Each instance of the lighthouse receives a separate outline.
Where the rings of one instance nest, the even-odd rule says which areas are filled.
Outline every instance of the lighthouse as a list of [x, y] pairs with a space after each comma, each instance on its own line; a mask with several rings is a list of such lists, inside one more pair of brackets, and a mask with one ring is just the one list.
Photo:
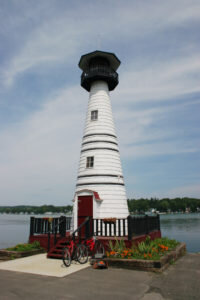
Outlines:
[[111, 218], [127, 218], [128, 214], [127, 198], [121, 164], [118, 143], [114, 125], [110, 97], [110, 91], [114, 90], [118, 83], [118, 75], [117, 70], [121, 62], [114, 53], [99, 51], [95, 51], [84, 55], [80, 59], [79, 66], [82, 71], [81, 80], [81, 86], [89, 92], [89, 97], [87, 113], [84, 131], [82, 141], [80, 159], [74, 199], [73, 216], [75, 229], [82, 223], [87, 216], [100, 219]]
[[109, 240], [123, 240], [128, 248], [133, 240], [136, 244], [144, 240], [149, 235], [152, 239], [161, 237], [160, 224], [159, 215], [155, 216], [134, 217], [128, 214], [127, 200], [120, 158], [118, 143], [113, 120], [112, 111], [109, 93], [117, 87], [118, 83], [118, 75], [117, 70], [121, 62], [114, 53], [99, 51], [95, 51], [84, 55], [80, 59], [79, 66], [82, 70], [81, 81], [81, 85], [89, 94], [88, 106], [84, 131], [82, 140], [80, 158], [74, 198], [73, 213], [72, 217], [61, 216], [60, 218], [52, 218], [50, 227], [49, 220], [31, 217], [30, 234], [29, 241], [33, 242], [38, 240], [44, 248], [48, 250], [47, 257], [58, 258], [63, 258], [63, 247], [70, 247], [72, 240], [77, 243], [87, 241], [90, 245], [91, 237], [101, 241], [106, 246]]

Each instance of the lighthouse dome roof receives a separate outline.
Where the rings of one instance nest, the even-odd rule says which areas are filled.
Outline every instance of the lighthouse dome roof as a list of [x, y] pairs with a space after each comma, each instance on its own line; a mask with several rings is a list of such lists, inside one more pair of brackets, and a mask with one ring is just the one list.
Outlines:
[[106, 52], [97, 50], [92, 52], [91, 52], [81, 56], [79, 63], [79, 67], [84, 71], [88, 69], [89, 67], [90, 61], [96, 57], [101, 57], [106, 59], [109, 63], [111, 68], [116, 71], [118, 68], [121, 62], [120, 61], [114, 53]]

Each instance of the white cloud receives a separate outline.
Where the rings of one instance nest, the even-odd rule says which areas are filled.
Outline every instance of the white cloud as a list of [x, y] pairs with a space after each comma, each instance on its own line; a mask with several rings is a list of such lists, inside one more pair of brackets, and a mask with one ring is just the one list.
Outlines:
[[166, 192], [166, 197], [174, 198], [177, 197], [191, 197], [200, 198], [200, 183], [196, 184], [194, 184], [181, 186], [171, 189], [170, 190]]
[[143, 142], [146, 144], [148, 141], [155, 140], [162, 138], [170, 137], [172, 133], [166, 132], [159, 128], [153, 132], [147, 129], [153, 124], [155, 124], [162, 118], [164, 113], [169, 109], [165, 108], [159, 108], [141, 109], [143, 110], [132, 108], [133, 109], [125, 108], [120, 110], [114, 109], [116, 110], [115, 119], [117, 120], [116, 125], [118, 130], [120, 138], [120, 143], [125, 148], [129, 147], [133, 142], [135, 144]]
[[120, 99], [123, 99], [123, 103], [133, 103], [150, 100], [162, 101], [163, 100], [173, 100], [173, 98], [187, 94], [187, 93], [198, 92], [200, 91], [199, 83], [200, 63], [199, 55], [194, 55], [187, 58], [185, 57], [177, 58], [170, 61], [164, 61], [153, 65], [143, 66], [142, 65], [143, 69], [134, 71], [133, 63], [124, 73], [120, 74], [120, 90], [117, 94], [116, 100], [120, 103]]
[[[155, 33], [164, 32], [168, 29], [174, 28], [181, 27], [190, 22], [198, 21], [200, 16], [200, 4], [198, 0], [191, 1], [183, 0], [169, 0], [164, 2], [157, 0], [152, 0], [144, 2], [145, 1], [131, 1], [125, 6], [123, 1], [118, 2], [118, 6], [116, 5], [117, 10], [116, 13], [118, 21], [115, 25], [119, 31], [118, 36], [123, 29], [123, 33], [130, 38], [138, 37], [140, 38]], [[115, 11], [112, 7], [113, 12], [112, 17], [115, 18]]]
[[[34, 113], [22, 122], [8, 128], [0, 133], [1, 146], [0, 174], [1, 204], [24, 203], [33, 203], [38, 204], [47, 203], [68, 204], [72, 198], [75, 185], [79, 156], [80, 146], [88, 94], [84, 93], [80, 86], [76, 86], [71, 88], [60, 90], [49, 98], [38, 112]], [[161, 129], [153, 133], [146, 131], [149, 126], [160, 119], [171, 108], [158, 108], [160, 107], [143, 110], [131, 111], [127, 108], [117, 113], [118, 125], [122, 134], [124, 131], [124, 136], [120, 135], [120, 144], [122, 159], [126, 157], [130, 159], [140, 156], [145, 156], [171, 154], [197, 151], [197, 149], [185, 145], [185, 147], [176, 141], [172, 143], [166, 143], [165, 139], [177, 134], [177, 132], [165, 132]], [[133, 144], [142, 142], [142, 145], [131, 145]], [[147, 144], [153, 140], [153, 144]], [[163, 142], [158, 141], [163, 138]]]
[[76, 55], [78, 49], [78, 45], [80, 45], [80, 38], [74, 39], [73, 36], [74, 32], [70, 30], [69, 25], [67, 31], [60, 31], [60, 27], [64, 27], [68, 24], [59, 24], [62, 23], [57, 21], [49, 26], [45, 24], [42, 28], [37, 29], [31, 33], [31, 38], [27, 40], [27, 41], [20, 53], [11, 60], [10, 65], [5, 71], [4, 76], [4, 82], [6, 86], [10, 86], [17, 75], [27, 71], [32, 68], [38, 67], [41, 68], [45, 66], [50, 65], [57, 64], [64, 60], [68, 62], [73, 55]]
[[[131, 1], [125, 6], [120, 0], [114, 7], [111, 1], [105, 4], [107, 8], [105, 11], [105, 6], [100, 4], [90, 4], [89, 9], [79, 4], [75, 10], [70, 6], [62, 10], [58, 10], [57, 2], [53, 2], [46, 1], [46, 7], [47, 13], [45, 13], [45, 3], [41, 4], [42, 14], [40, 11], [40, 6], [36, 5], [33, 9], [23, 4], [24, 15], [20, 18], [15, 18], [16, 26], [21, 22], [26, 32], [26, 23], [31, 19], [36, 19], [37, 13], [40, 17], [32, 30], [29, 30], [23, 45], [11, 59], [2, 75], [3, 79], [5, 85], [10, 86], [13, 82], [18, 74], [21, 74], [35, 67], [42, 67], [43, 64], [51, 64], [70, 61], [72, 57], [80, 53], [80, 49], [97, 48], [97, 35], [101, 35], [108, 46], [116, 40], [122, 40], [123, 44], [129, 41], [134, 44], [134, 38], [136, 38], [164, 31], [168, 28], [182, 24], [189, 20], [193, 21], [199, 18], [200, 14], [200, 4], [196, 1], [175, 1], [169, 1], [166, 3], [155, 1], [151, 1], [139, 4]], [[146, 74], [148, 80], [152, 72], [150, 69], [150, 73], [130, 74], [137, 87], [138, 77]], [[143, 88], [148, 85], [144, 75]], [[9, 23], [13, 23], [12, 19], [9, 19]], [[137, 95], [137, 90], [134, 94]]]
[[121, 153], [125, 156], [132, 158], [135, 158], [145, 156], [169, 155], [185, 153], [191, 153], [198, 152], [199, 150], [200, 149], [194, 146], [187, 145], [187, 143], [184, 144], [183, 142], [178, 142], [172, 141], [174, 142], [156, 142], [153, 144], [148, 145], [147, 143], [143, 145], [138, 145], [126, 147], [121, 147]]
[[[181, 127], [174, 128], [168, 124], [160, 126], [159, 125], [163, 118], [166, 118], [172, 114], [177, 114], [182, 104], [177, 105], [167, 106], [145, 109], [144, 107], [138, 109], [134, 108], [130, 109], [125, 106], [123, 109], [116, 111], [117, 126], [120, 139], [120, 148], [122, 156], [131, 159], [137, 157], [164, 155], [169, 155], [183, 153], [193, 153], [199, 151], [199, 143], [184, 138], [184, 129]], [[191, 103], [191, 105], [200, 103], [195, 101]], [[182, 105], [189, 105], [188, 103]]]
[[[53, 203], [57, 201], [61, 204], [69, 203], [73, 196], [73, 192], [76, 178], [83, 124], [83, 114], [82, 110], [84, 105], [83, 95], [80, 96], [81, 91], [80, 87], [73, 87], [70, 89], [61, 91], [57, 97], [53, 100], [49, 100], [40, 111], [36, 112], [28, 119], [19, 124], [0, 133], [1, 146], [0, 175], [1, 204], [8, 204], [8, 201], [28, 204], [27, 201], [37, 204], [42, 202], [49, 203]], [[70, 101], [75, 97], [76, 101]]]
[[[129, 55], [128, 46], [134, 47], [134, 43], [147, 39], [146, 44], [155, 38], [163, 38], [167, 30], [172, 31], [198, 21], [200, 14], [200, 1], [171, 1], [163, 2], [156, 1], [131, 1], [124, 5], [124, 1], [107, 1], [96, 4], [92, 2], [88, 5], [78, 3], [77, 8], [70, 7], [67, 2], [65, 9], [57, 6], [57, 1], [44, 1], [33, 10], [25, 6], [22, 16], [8, 19], [10, 26], [9, 32], [10, 38], [9, 42], [15, 50], [7, 59], [6, 66], [1, 72], [4, 85], [8, 88], [17, 83], [18, 75], [25, 76], [27, 72], [39, 74], [41, 68], [48, 75], [50, 68], [58, 67], [63, 64], [71, 71], [70, 67], [73, 60], [78, 60], [81, 54], [96, 48], [99, 33], [107, 51], [120, 52], [127, 57], [127, 67], [119, 69], [120, 79], [120, 85], [113, 94], [113, 103], [120, 140], [121, 155], [129, 160], [135, 157], [197, 152], [199, 148], [197, 143], [193, 144], [180, 138], [180, 128], [166, 128], [158, 126], [151, 130], [152, 126], [159, 123], [168, 114], [177, 113], [179, 106], [167, 107], [159, 107], [159, 103], [179, 97], [188, 93], [199, 92], [199, 79], [200, 63], [199, 56], [192, 44], [186, 42], [181, 52], [174, 52], [173, 58], [159, 58], [159, 48], [154, 61], [149, 61], [148, 54], [148, 47], [141, 55], [139, 61]], [[30, 115], [14, 127], [10, 126], [0, 133], [1, 146], [0, 175], [1, 200], [4, 204], [21, 203], [53, 203], [66, 204], [72, 198], [76, 176], [75, 166], [78, 166], [79, 151], [86, 105], [83, 100], [89, 96], [76, 86], [58, 91], [57, 95], [45, 95], [41, 97], [44, 104], [40, 110]], [[14, 44], [13, 40], [15, 26], [23, 38], [23, 44]], [[137, 108], [138, 103], [147, 101], [149, 106], [154, 101], [154, 108]], [[33, 26], [26, 30], [26, 22], [33, 22]], [[6, 27], [4, 23], [0, 30], [1, 34]], [[17, 85], [13, 88], [22, 88]], [[183, 103], [179, 105], [192, 105]]]

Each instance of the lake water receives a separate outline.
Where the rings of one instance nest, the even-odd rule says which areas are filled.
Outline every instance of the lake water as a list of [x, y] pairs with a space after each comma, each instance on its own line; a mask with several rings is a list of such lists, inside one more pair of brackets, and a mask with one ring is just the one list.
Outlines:
[[[182, 214], [160, 215], [162, 236], [166, 236], [179, 240], [177, 241], [186, 242], [188, 252], [200, 252], [200, 213], [196, 214]], [[28, 215], [12, 215], [0, 214], [0, 249], [5, 248], [16, 245], [18, 243], [23, 243], [28, 241], [29, 232], [30, 216]]]
[[166, 236], [170, 238], [173, 238], [179, 241], [187, 243], [186, 244], [188, 252], [200, 252], [200, 213], [195, 213], [193, 214], [174, 214], [168, 215], [168, 214], [160, 216], [161, 226], [162, 236]]

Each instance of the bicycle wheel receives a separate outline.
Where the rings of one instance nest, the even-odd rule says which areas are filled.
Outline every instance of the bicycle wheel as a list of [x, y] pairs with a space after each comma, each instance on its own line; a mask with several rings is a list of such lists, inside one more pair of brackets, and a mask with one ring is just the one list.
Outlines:
[[68, 248], [64, 248], [63, 251], [63, 257], [62, 255], [63, 262], [66, 267], [69, 267], [71, 264], [71, 256]]
[[88, 260], [88, 250], [86, 246], [84, 245], [78, 245], [76, 251], [76, 257], [79, 263], [82, 264], [86, 263]]
[[100, 255], [104, 256], [105, 254], [105, 249], [103, 243], [98, 240], [95, 241], [94, 251], [94, 255]]

